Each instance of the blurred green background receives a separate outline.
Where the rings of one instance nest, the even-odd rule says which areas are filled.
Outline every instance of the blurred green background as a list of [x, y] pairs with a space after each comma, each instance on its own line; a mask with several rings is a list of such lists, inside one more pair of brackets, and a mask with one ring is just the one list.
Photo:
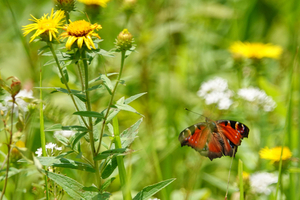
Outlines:
[[[145, 116], [138, 135], [131, 148], [138, 151], [124, 158], [130, 175], [132, 191], [139, 191], [145, 186], [170, 178], [177, 179], [154, 197], [165, 200], [223, 199], [226, 191], [227, 181], [231, 157], [224, 157], [211, 161], [188, 147], [181, 147], [177, 138], [180, 132], [187, 127], [206, 119], [183, 109], [188, 108], [215, 120], [228, 119], [239, 121], [247, 125], [250, 129], [249, 138], [244, 139], [233, 161], [229, 186], [229, 199], [236, 199], [235, 194], [238, 190], [237, 167], [239, 158], [244, 162], [244, 171], [250, 174], [265, 171], [277, 174], [278, 168], [269, 162], [259, 158], [259, 150], [266, 146], [270, 148], [284, 144], [291, 149], [294, 158], [299, 157], [300, 149], [298, 142], [300, 138], [299, 111], [299, 81], [298, 54], [300, 14], [300, 3], [296, 0], [247, 0], [209, 0], [187, 1], [174, 0], [170, 1], [160, 0], [151, 1], [137, 0], [134, 10], [127, 24], [122, 0], [112, 0], [106, 7], [101, 9], [101, 16], [91, 23], [101, 24], [103, 28], [99, 34], [104, 41], [99, 46], [106, 50], [113, 49], [115, 38], [126, 27], [135, 37], [136, 50], [126, 61], [123, 75], [126, 85], [118, 88], [117, 99], [123, 96], [128, 97], [141, 92], [148, 93], [131, 104], [139, 112]], [[22, 26], [29, 24], [30, 14], [38, 18], [52, 10], [53, 2], [49, 0], [21, 0], [9, 1], [11, 11], [6, 0], [1, 0], [0, 5], [0, 69], [2, 77], [17, 76], [24, 84], [39, 87], [39, 67], [43, 69], [43, 87], [61, 86], [55, 66], [43, 66], [50, 58], [37, 56], [37, 52], [44, 44], [32, 42], [28, 45], [29, 37], [24, 38], [20, 35]], [[235, 92], [242, 87], [256, 86], [263, 90], [276, 101], [277, 106], [273, 112], [254, 111], [240, 101], [227, 110], [219, 110], [215, 105], [206, 105], [204, 100], [197, 95], [200, 84], [215, 77], [221, 77], [228, 80], [229, 88]], [[283, 54], [279, 60], [263, 59], [264, 71], [258, 81], [259, 85], [253, 85], [251, 81], [244, 80], [240, 85], [234, 61], [228, 49], [234, 41], [272, 43], [283, 47]], [[74, 111], [70, 99], [64, 94], [50, 94], [51, 90], [44, 90], [46, 128], [58, 122], [67, 125], [76, 123], [76, 119], [71, 115]], [[295, 159], [283, 170], [283, 180], [280, 199], [300, 199], [300, 194], [295, 192], [299, 186], [299, 160]], [[92, 64], [91, 69], [95, 75], [101, 73], [119, 71], [120, 60], [118, 56], [113, 58], [101, 57]], [[26, 147], [34, 152], [40, 146], [38, 112], [25, 131]], [[18, 195], [25, 195], [26, 199], [35, 199], [33, 187], [43, 179], [31, 178], [22, 183], [18, 182]], [[122, 111], [119, 116], [120, 130], [124, 130], [138, 120], [141, 116]], [[106, 107], [108, 98], [102, 91], [94, 95], [93, 110], [100, 111]], [[78, 12], [71, 12], [71, 20], [86, 19], [82, 2], [77, 4]], [[63, 173], [88, 182], [87, 173], [72, 171], [64, 171]], [[118, 178], [107, 190], [114, 194], [113, 199], [117, 199], [120, 192]], [[247, 199], [274, 199], [274, 193], [270, 195], [253, 194]], [[70, 68], [70, 79], [71, 87], [77, 88], [76, 72]], [[47, 132], [47, 142], [55, 142], [52, 132]], [[13, 195], [13, 180], [10, 180], [9, 192]], [[33, 88], [35, 98], [39, 98], [39, 90]], [[243, 62], [242, 67], [251, 67], [251, 62]], [[24, 45], [31, 50], [27, 53]]]

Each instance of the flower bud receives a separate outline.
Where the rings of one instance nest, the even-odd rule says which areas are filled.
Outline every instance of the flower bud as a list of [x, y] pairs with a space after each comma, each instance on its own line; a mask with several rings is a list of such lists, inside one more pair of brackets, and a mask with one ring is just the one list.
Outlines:
[[130, 50], [130, 49], [132, 46], [133, 41], [133, 37], [131, 33], [126, 29], [124, 29], [117, 37], [116, 42], [116, 46], [117, 50], [122, 51]]
[[11, 91], [11, 95], [13, 98], [18, 94], [21, 89], [21, 82], [18, 78], [14, 77], [10, 77], [7, 79], [12, 79], [12, 82], [10, 87]]
[[66, 12], [70, 12], [74, 10], [75, 10], [75, 0], [55, 0], [55, 6], [56, 10], [62, 10]]
[[131, 15], [133, 13], [136, 6], [136, 0], [124, 0], [123, 3], [123, 8], [124, 12], [128, 15]]

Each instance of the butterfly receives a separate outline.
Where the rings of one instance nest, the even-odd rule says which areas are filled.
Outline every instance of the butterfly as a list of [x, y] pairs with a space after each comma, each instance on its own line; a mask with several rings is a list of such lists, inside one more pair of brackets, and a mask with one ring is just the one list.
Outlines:
[[186, 145], [192, 147], [202, 155], [207, 157], [211, 160], [225, 156], [234, 157], [241, 142], [244, 137], [248, 138], [249, 128], [245, 125], [241, 123], [236, 121], [226, 120], [220, 120], [214, 121], [206, 118], [206, 122], [202, 122], [191, 126], [187, 128], [181, 132], [178, 138], [182, 147]]

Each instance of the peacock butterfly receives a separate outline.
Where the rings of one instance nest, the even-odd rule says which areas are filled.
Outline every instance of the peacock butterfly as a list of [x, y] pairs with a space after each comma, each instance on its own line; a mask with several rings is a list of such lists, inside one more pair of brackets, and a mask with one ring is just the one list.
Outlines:
[[182, 146], [186, 145], [192, 147], [202, 155], [207, 157], [211, 160], [225, 156], [235, 156], [237, 151], [237, 147], [241, 144], [241, 140], [245, 137], [247, 138], [249, 133], [249, 128], [245, 125], [241, 123], [236, 121], [226, 120], [222, 120], [214, 121], [206, 118], [206, 122], [202, 122], [191, 126], [187, 128], [181, 132], [178, 138]]

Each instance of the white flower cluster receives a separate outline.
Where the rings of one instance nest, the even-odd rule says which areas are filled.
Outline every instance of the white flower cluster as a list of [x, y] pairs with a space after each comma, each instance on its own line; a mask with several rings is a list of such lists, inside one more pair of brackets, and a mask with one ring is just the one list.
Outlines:
[[[199, 91], [197, 93], [198, 96], [205, 99], [205, 102], [207, 105], [216, 104], [220, 110], [224, 110], [228, 109], [233, 104], [233, 100], [231, 98], [235, 93], [229, 89], [227, 80], [222, 78], [218, 77], [203, 83], [200, 87]], [[238, 90], [237, 95], [241, 98], [252, 103], [258, 107], [262, 107], [264, 111], [269, 112], [274, 110], [277, 105], [274, 100], [263, 91], [257, 88], [253, 88], [243, 88]]]
[[275, 101], [264, 92], [264, 91], [257, 88], [243, 88], [238, 91], [238, 96], [243, 99], [250, 102], [254, 103], [259, 106], [262, 106], [263, 110], [267, 112], [273, 111], [275, 109], [276, 105]]
[[[28, 110], [28, 102], [27, 102], [23, 99], [34, 99], [33, 95], [33, 91], [32, 90], [28, 90], [24, 89], [25, 90], [20, 90], [20, 91], [16, 96], [16, 103], [14, 106], [15, 108], [13, 112], [17, 114], [18, 112], [18, 108], [19, 110], [21, 109], [25, 112], [29, 111]], [[11, 109], [13, 104], [12, 101], [12, 97], [10, 96], [6, 96], [4, 99], [4, 106], [1, 102], [0, 105], [0, 110], [6, 112]]]
[[214, 79], [203, 83], [197, 93], [198, 96], [204, 98], [207, 105], [213, 104], [217, 104], [220, 110], [224, 110], [229, 109], [233, 102], [231, 99], [233, 93], [232, 91], [228, 89], [228, 85], [227, 80], [218, 77]]
[[256, 173], [250, 176], [250, 185], [252, 189], [255, 193], [258, 193], [268, 195], [272, 192], [272, 188], [273, 189], [271, 185], [278, 182], [278, 177], [275, 175], [271, 173], [263, 172], [258, 172], [260, 173]]
[[[52, 154], [54, 149], [56, 150], [60, 150], [58, 151], [62, 150], [62, 147], [58, 147], [57, 144], [51, 143], [49, 143], [45, 145], [46, 149], [46, 150], [50, 150], [51, 154]], [[42, 148], [38, 148], [36, 152], [34, 153], [37, 154], [38, 157], [42, 156]]]

